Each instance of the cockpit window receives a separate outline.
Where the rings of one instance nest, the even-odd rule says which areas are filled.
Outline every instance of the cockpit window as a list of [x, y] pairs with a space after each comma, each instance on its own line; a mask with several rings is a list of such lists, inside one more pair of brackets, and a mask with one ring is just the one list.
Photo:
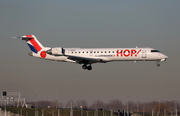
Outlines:
[[151, 50], [151, 52], [161, 52], [158, 50]]

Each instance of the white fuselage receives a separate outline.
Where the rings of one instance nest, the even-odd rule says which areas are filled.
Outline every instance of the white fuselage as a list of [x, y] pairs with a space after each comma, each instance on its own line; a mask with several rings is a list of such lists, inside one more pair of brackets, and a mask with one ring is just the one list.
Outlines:
[[[168, 58], [167, 56], [160, 52], [151, 52], [156, 49], [150, 48], [62, 48], [64, 49], [64, 53], [63, 55], [59, 55], [47, 54], [45, 58], [46, 59], [59, 61], [76, 62], [75, 60], [72, 60], [67, 57], [67, 56], [80, 57], [90, 58], [97, 59], [101, 59], [101, 62], [119, 61], [163, 61]], [[33, 53], [32, 56], [39, 57], [41, 58], [42, 57], [38, 54]]]
[[168, 57], [159, 51], [152, 48], [106, 48], [68, 48], [56, 47], [52, 48], [48, 47], [44, 47], [37, 39], [34, 35], [23, 35], [25, 36], [17, 37], [13, 37], [16, 38], [21, 38], [19, 39], [25, 40], [31, 51], [29, 54], [30, 55], [36, 57], [45, 59], [58, 61], [65, 62], [70, 62], [74, 63], [83, 64], [82, 69], [92, 70], [92, 68], [91, 64], [96, 63], [104, 63], [114, 61], [157, 61], [156, 64], [159, 68], [160, 64], [159, 63], [161, 60], [162, 62], [166, 60]]

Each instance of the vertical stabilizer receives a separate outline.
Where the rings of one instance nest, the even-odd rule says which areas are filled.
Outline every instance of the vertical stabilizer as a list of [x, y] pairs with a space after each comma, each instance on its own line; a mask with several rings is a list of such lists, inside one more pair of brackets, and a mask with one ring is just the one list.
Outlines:
[[28, 45], [32, 52], [37, 53], [43, 49], [44, 47], [37, 39], [34, 35], [24, 35], [26, 36], [22, 36], [21, 39], [26, 41]]

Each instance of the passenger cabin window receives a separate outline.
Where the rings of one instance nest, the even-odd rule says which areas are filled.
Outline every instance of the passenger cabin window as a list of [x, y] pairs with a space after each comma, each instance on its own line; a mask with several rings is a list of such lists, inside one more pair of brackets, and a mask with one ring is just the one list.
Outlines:
[[151, 50], [151, 52], [161, 52], [158, 50]]
[[96, 53], [96, 51], [93, 52]]
[[110, 51], [109, 52], [110, 54]]
[[88, 54], [88, 51], [87, 52]]
[[99, 51], [96, 52], [99, 53]]
[[103, 53], [103, 51], [100, 52]]

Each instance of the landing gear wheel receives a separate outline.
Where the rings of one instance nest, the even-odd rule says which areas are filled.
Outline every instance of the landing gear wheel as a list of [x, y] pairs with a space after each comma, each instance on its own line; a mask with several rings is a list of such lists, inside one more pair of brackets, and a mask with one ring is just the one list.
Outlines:
[[92, 70], [92, 68], [93, 67], [89, 66], [88, 65], [87, 70]]
[[157, 67], [161, 66], [159, 65], [161, 64], [156, 64]]
[[84, 70], [88, 68], [86, 67], [88, 66], [84, 65], [82, 67]]

